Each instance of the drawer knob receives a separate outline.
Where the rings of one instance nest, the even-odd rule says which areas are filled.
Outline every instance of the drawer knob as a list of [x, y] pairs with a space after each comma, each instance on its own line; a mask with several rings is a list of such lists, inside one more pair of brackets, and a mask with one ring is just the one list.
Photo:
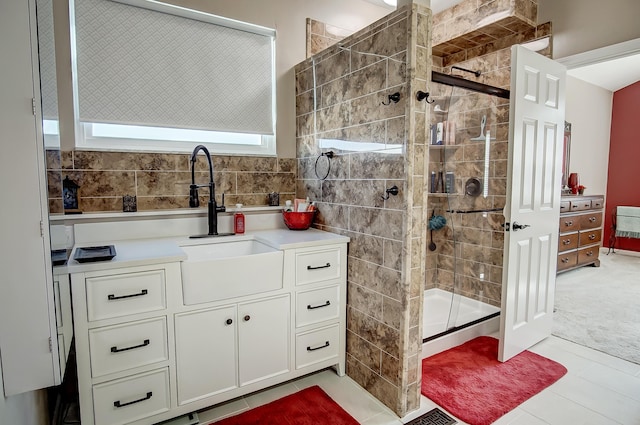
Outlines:
[[140, 293], [130, 294], [128, 295], [116, 296], [113, 294], [109, 294], [108, 296], [108, 300], [116, 300], [123, 299], [140, 296], [147, 295], [148, 293], [147, 289], [143, 289]]
[[233, 321], [232, 319], [228, 319], [225, 321], [226, 325], [230, 325], [234, 322]]
[[567, 245], [571, 244], [571, 240], [563, 240], [563, 245]]
[[595, 220], [596, 222], [596, 218], [594, 217], [589, 217], [589, 221], [593, 223]]
[[326, 307], [331, 305], [330, 301], [328, 300], [323, 304], [315, 306], [308, 305], [307, 308], [309, 310], [311, 310]]
[[594, 255], [593, 251], [590, 251], [585, 254], [588, 256], [592, 256]]
[[130, 405], [144, 401], [150, 399], [152, 396], [152, 392], [147, 392], [145, 397], [129, 402], [126, 403], [122, 403], [118, 400], [113, 403], [116, 408], [124, 407]]
[[312, 348], [309, 346], [307, 347], [307, 351], [310, 351], [308, 352], [319, 350], [330, 346], [330, 342], [328, 341], [326, 341], [324, 345], [318, 347]]
[[325, 265], [321, 266], [307, 266], [307, 270], [315, 270], [327, 268], [331, 267], [330, 263], [326, 263]]
[[112, 346], [109, 350], [113, 353], [117, 353], [126, 351], [147, 346], [151, 343], [149, 339], [145, 339], [142, 344], [124, 348], [117, 348], [117, 346]]
[[569, 258], [564, 258], [560, 261], [562, 261], [562, 263], [567, 263], [569, 262]]
[[245, 315], [243, 319], [244, 319], [245, 322], [250, 320], [251, 319], [250, 315]]
[[590, 234], [588, 238], [589, 240], [593, 240], [596, 239], [596, 235], [594, 234]]
[[567, 226], [571, 226], [573, 223], [573, 221], [566, 221], [565, 224]]

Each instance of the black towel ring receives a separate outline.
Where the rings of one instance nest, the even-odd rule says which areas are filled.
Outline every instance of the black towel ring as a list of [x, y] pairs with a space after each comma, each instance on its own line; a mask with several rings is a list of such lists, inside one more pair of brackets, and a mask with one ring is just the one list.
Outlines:
[[[316, 177], [320, 180], [325, 180], [328, 176], [330, 172], [331, 168], [331, 160], [334, 156], [334, 151], [327, 151], [329, 152], [324, 152], [320, 154], [317, 158], [315, 162], [314, 170]], [[319, 162], [321, 158], [326, 158], [326, 160]], [[318, 169], [320, 165], [321, 171], [319, 174]], [[322, 168], [326, 168], [326, 170], [322, 170]]]

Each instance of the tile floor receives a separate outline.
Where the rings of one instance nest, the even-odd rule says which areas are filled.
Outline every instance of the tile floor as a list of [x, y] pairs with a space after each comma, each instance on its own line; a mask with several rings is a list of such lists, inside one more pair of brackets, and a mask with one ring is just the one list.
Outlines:
[[[552, 335], [529, 350], [559, 362], [568, 369], [568, 373], [557, 382], [496, 421], [496, 425], [542, 425], [546, 424], [561, 425], [604, 425], [611, 424], [640, 425], [640, 366], [556, 337]], [[362, 425], [401, 425], [437, 406], [423, 396], [420, 409], [403, 418], [398, 417], [348, 377], [339, 377], [331, 370], [325, 370], [215, 407], [199, 414], [201, 424], [207, 424], [269, 402], [313, 385], [318, 385]]]

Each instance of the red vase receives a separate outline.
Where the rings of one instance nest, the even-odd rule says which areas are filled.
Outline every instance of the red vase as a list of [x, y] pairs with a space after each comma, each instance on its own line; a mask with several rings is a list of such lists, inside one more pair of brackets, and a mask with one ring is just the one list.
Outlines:
[[573, 195], [578, 194], [579, 191], [577, 186], [573, 186], [572, 188], [571, 186], [571, 191]]
[[[580, 185], [578, 173], [570, 173], [568, 181], [568, 185], [570, 188], [574, 188]], [[576, 193], [578, 192], [573, 192]]]

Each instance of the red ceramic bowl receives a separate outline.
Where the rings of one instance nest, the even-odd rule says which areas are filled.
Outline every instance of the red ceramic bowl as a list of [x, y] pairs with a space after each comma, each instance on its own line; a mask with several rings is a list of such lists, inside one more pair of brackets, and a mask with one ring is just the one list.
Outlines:
[[284, 222], [287, 227], [292, 230], [305, 230], [309, 228], [312, 224], [315, 213], [315, 211], [303, 212], [291, 212], [283, 211], [283, 216]]

